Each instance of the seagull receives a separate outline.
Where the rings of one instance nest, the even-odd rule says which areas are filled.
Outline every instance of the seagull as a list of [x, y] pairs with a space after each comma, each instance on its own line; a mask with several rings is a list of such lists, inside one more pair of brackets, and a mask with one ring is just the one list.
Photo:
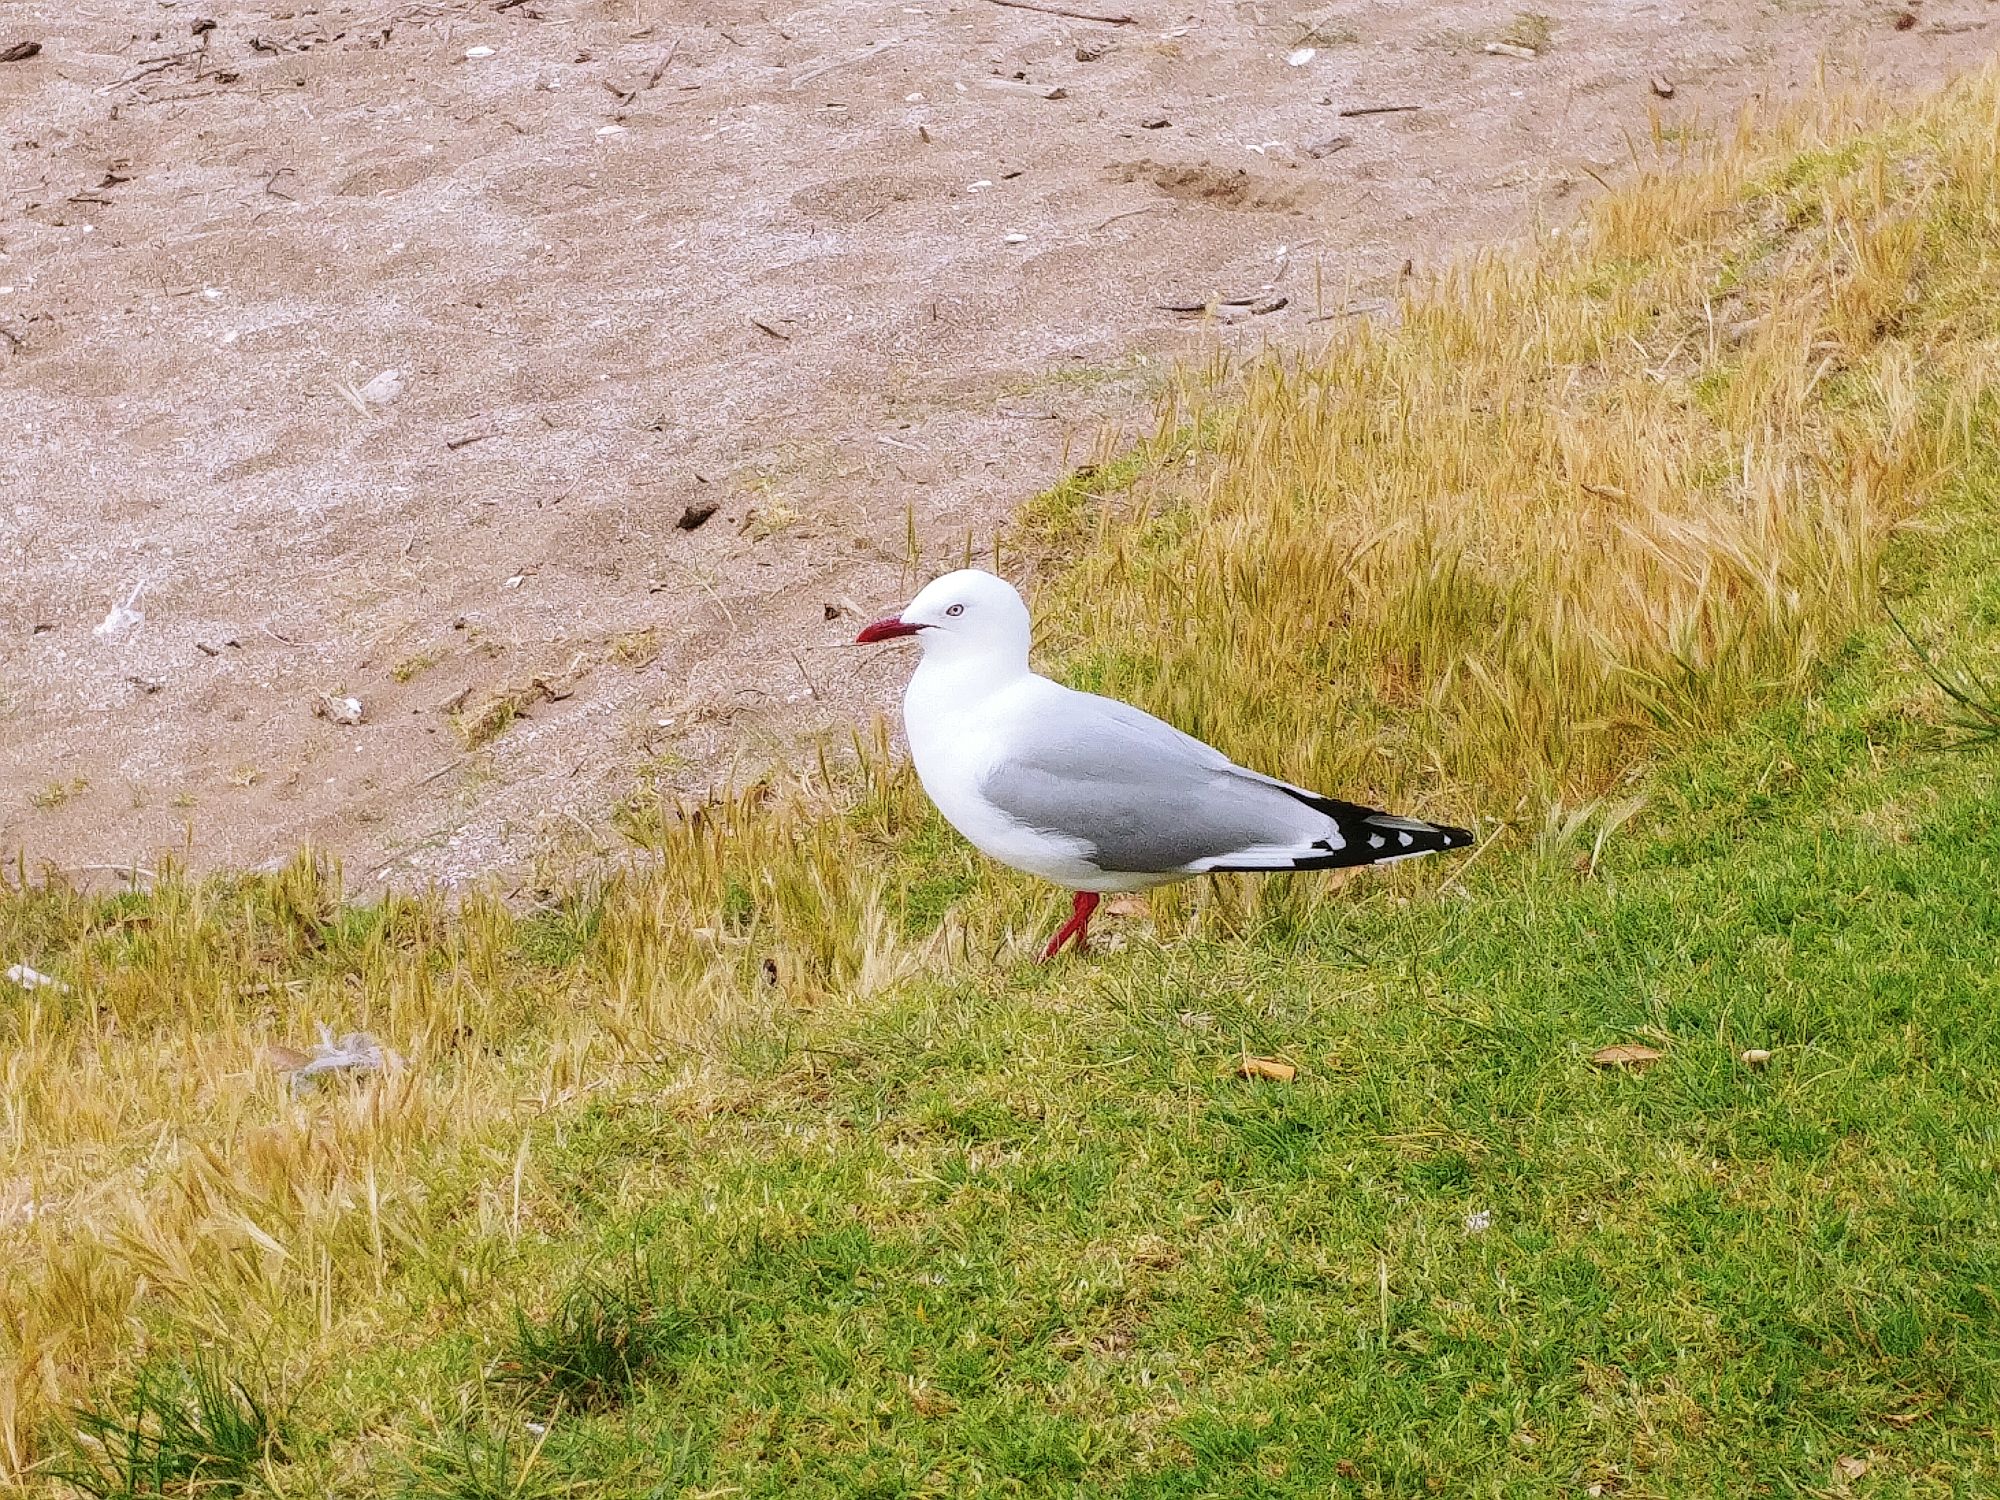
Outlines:
[[988, 857], [1072, 890], [1073, 910], [1041, 955], [1052, 960], [1070, 941], [1083, 951], [1090, 917], [1105, 893], [1138, 891], [1212, 872], [1313, 870], [1388, 863], [1472, 844], [1470, 831], [1402, 817], [1312, 792], [1235, 764], [1222, 752], [1127, 703], [1069, 688], [1031, 671], [1029, 611], [1014, 586], [987, 571], [967, 569], [945, 574], [925, 586], [900, 614], [869, 623], [857, 636], [857, 645], [915, 636], [923, 655], [903, 698], [906, 735], [919, 781], [947, 821]]

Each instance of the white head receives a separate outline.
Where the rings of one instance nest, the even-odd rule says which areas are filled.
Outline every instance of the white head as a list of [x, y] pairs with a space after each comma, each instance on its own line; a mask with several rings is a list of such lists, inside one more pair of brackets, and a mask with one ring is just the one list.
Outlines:
[[981, 570], [967, 569], [947, 573], [928, 584], [898, 616], [875, 621], [862, 630], [856, 640], [861, 644], [915, 635], [928, 658], [950, 658], [1026, 668], [1030, 639], [1030, 616], [1017, 590], [1003, 579]]

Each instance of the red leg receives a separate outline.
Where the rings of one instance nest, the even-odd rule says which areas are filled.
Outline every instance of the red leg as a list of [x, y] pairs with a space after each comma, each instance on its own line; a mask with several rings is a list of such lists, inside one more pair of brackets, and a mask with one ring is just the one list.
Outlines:
[[1096, 892], [1078, 891], [1074, 894], [1072, 915], [1058, 930], [1045, 949], [1042, 956], [1044, 961], [1051, 959], [1073, 938], [1079, 954], [1087, 949], [1087, 924], [1102, 897]]

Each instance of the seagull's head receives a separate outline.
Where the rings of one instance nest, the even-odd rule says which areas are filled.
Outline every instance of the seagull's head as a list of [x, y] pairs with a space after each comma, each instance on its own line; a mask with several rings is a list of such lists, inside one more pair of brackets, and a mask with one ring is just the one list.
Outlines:
[[1015, 659], [1025, 666], [1030, 638], [1029, 613], [1018, 591], [1003, 579], [982, 570], [966, 569], [945, 574], [928, 584], [899, 615], [875, 621], [861, 630], [856, 642], [865, 644], [914, 635], [928, 655]]

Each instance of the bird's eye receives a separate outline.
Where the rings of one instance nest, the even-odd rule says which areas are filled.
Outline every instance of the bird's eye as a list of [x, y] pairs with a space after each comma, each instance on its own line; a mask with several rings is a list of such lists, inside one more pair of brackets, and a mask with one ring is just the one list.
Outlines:
[[961, 603], [957, 603], [949, 606], [945, 612], [948, 617], [957, 617], [964, 613], [965, 606]]

